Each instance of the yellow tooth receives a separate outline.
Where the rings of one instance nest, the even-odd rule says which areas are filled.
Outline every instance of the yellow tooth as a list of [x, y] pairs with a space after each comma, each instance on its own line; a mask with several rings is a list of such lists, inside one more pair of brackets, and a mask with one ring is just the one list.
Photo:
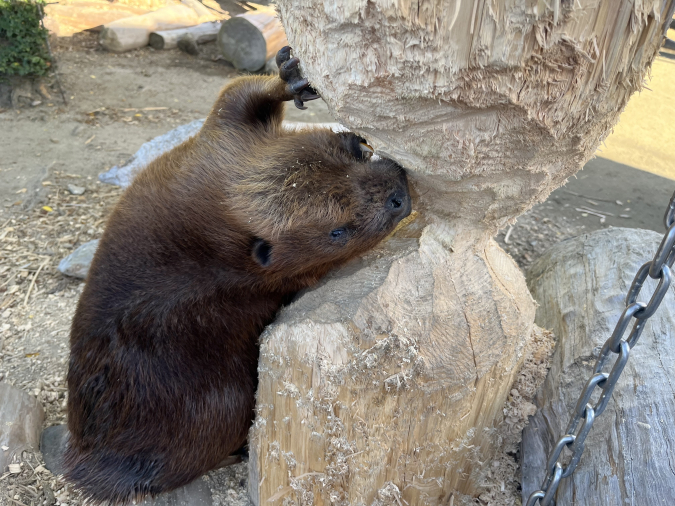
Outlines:
[[374, 153], [374, 149], [369, 145], [363, 142], [361, 142], [360, 145], [361, 146], [363, 150], [368, 151], [372, 153]]

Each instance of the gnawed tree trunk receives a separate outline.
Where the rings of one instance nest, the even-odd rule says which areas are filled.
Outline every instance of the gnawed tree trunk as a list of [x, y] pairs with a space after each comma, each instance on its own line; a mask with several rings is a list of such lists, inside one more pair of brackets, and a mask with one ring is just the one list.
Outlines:
[[303, 63], [305, 73], [341, 123], [365, 136], [381, 155], [392, 157], [409, 169], [420, 217], [370, 256], [336, 273], [319, 288], [304, 294], [262, 337], [257, 419], [251, 433], [251, 493], [257, 504], [396, 504], [458, 504], [480, 494], [483, 473], [496, 448], [495, 427], [502, 422], [502, 408], [530, 338], [535, 307], [517, 265], [490, 239], [493, 234], [552, 191], [583, 165], [609, 131], [632, 92], [639, 88], [657, 51], [673, 9], [673, 0], [647, 0], [640, 2], [555, 1], [395, 2], [386, 1], [323, 3], [316, 0], [278, 0], [288, 39]]
[[[652, 231], [614, 228], [559, 243], [533, 265], [528, 274], [528, 286], [539, 305], [536, 318], [537, 324], [554, 330], [558, 340], [550, 371], [536, 400], [539, 410], [524, 431], [522, 446], [523, 470], [523, 503], [531, 491], [539, 488], [543, 479], [548, 452], [567, 425], [578, 398], [592, 372], [598, 352], [611, 333], [623, 310], [626, 292], [640, 266], [652, 258], [663, 236]], [[675, 444], [675, 333], [675, 303], [669, 294], [647, 325], [627, 364], [604, 413], [597, 418], [585, 444], [585, 452], [574, 474], [561, 482], [557, 495], [558, 505], [581, 504], [585, 506], [634, 505], [671, 505], [675, 500], [675, 476], [673, 472], [673, 448]], [[650, 279], [642, 291], [652, 295], [656, 284]]]

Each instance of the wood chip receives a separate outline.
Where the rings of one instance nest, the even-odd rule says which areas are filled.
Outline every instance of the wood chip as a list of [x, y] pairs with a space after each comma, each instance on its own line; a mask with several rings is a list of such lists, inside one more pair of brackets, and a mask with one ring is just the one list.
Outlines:
[[606, 218], [606, 216], [595, 211], [587, 209], [588, 208], [575, 208], [576, 211], [581, 212], [583, 217], [583, 213], [590, 214], [597, 216], [601, 218]]
[[510, 244], [510, 236], [512, 232], [514, 227], [512, 226], [510, 226], [504, 238], [505, 245], [506, 244]]
[[9, 464], [8, 469], [9, 467], [9, 472], [12, 474], [18, 474], [22, 472], [22, 470], [20, 464]]
[[587, 207], [583, 206], [580, 208], [593, 213], [593, 212], [600, 213], [604, 216], [616, 216], [612, 213], [601, 210], [595, 209], [591, 209]]
[[25, 297], [23, 305], [27, 307], [28, 300], [31, 292], [35, 284], [35, 282], [40, 272], [43, 268], [49, 261], [49, 259], [47, 259], [41, 264], [33, 277], [33, 278], [30, 285]]

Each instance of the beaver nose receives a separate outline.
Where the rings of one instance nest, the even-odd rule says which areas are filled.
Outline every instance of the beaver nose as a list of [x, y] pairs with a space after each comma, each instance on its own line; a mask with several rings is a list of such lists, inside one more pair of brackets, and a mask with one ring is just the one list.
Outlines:
[[395, 217], [400, 217], [401, 219], [410, 214], [411, 208], [411, 203], [409, 193], [400, 189], [393, 192], [387, 199], [385, 206], [388, 211]]

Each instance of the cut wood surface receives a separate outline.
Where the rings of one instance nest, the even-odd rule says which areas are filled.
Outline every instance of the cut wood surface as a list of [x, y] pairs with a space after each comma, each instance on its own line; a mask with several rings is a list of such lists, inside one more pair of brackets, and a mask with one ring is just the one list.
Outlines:
[[154, 32], [149, 34], [149, 45], [155, 49], [159, 50], [166, 49], [172, 49], [178, 47], [178, 41], [183, 37], [187, 35], [192, 36], [197, 44], [201, 44], [215, 40], [222, 24], [218, 21], [214, 21], [199, 24], [195, 26], [179, 29]]
[[273, 7], [261, 8], [257, 10], [236, 16], [224, 22], [218, 35], [218, 43], [224, 58], [229, 61], [239, 70], [257, 71], [263, 68], [267, 60], [275, 56], [279, 49], [288, 44], [284, 30]]
[[641, 87], [675, 7], [675, 0], [599, 2], [595, 0], [510, 2], [506, 0], [391, 2], [382, 0], [327, 3], [316, 0], [278, 0], [288, 39], [307, 76], [341, 124], [364, 135], [380, 155], [394, 158], [406, 167], [417, 197], [413, 207], [420, 213], [411, 245], [390, 242], [375, 263], [354, 263], [288, 308], [262, 338], [257, 416], [251, 435], [251, 492], [259, 503], [366, 505], [396, 504], [459, 505], [479, 498], [497, 445], [496, 428], [502, 423], [504, 402], [530, 340], [535, 308], [522, 273], [489, 238], [579, 170], [610, 131], [631, 94]]
[[300, 58], [303, 70], [338, 121], [363, 134], [378, 152], [394, 158], [409, 170], [425, 210], [452, 220], [456, 226], [478, 227], [492, 234], [547, 195], [582, 167], [611, 129], [632, 93], [642, 88], [649, 67], [660, 46], [672, 14], [673, 0], [654, 0], [602, 2], [595, 0], [526, 0], [515, 4], [509, 0], [391, 2], [351, 0], [326, 4], [318, 0], [278, 0], [279, 10], [290, 44]]
[[[528, 274], [528, 286], [539, 305], [535, 320], [538, 325], [553, 330], [558, 340], [549, 374], [536, 399], [539, 410], [525, 429], [522, 443], [523, 473], [523, 503], [528, 494], [540, 487], [549, 450], [570, 421], [570, 414], [589, 377], [601, 346], [610, 335], [625, 305], [625, 296], [635, 274], [641, 265], [652, 259], [662, 237], [653, 231], [613, 228], [561, 242], [533, 264]], [[675, 500], [674, 448], [675, 444], [675, 304], [672, 287], [657, 312], [650, 319], [638, 343], [632, 350], [627, 364], [604, 413], [597, 418], [585, 445], [585, 452], [574, 474], [561, 482], [557, 495], [558, 506], [581, 504], [585, 506], [632, 505], [673, 505]], [[648, 278], [640, 302], [653, 293], [656, 284]]]
[[[395, 504], [394, 498], [413, 504], [446, 504], [454, 496], [454, 505], [471, 504], [482, 479], [482, 464], [495, 456], [497, 424], [502, 421], [504, 402], [518, 373], [529, 338], [535, 310], [516, 263], [490, 239], [481, 250], [451, 251], [428, 229], [417, 239], [424, 224], [414, 221], [365, 258], [338, 271], [282, 312], [275, 323], [263, 334], [256, 420], [251, 440], [251, 494], [256, 504], [265, 505], [275, 496], [284, 505], [282, 496], [296, 504], [336, 504], [352, 505]], [[476, 285], [490, 293], [471, 300]]]

